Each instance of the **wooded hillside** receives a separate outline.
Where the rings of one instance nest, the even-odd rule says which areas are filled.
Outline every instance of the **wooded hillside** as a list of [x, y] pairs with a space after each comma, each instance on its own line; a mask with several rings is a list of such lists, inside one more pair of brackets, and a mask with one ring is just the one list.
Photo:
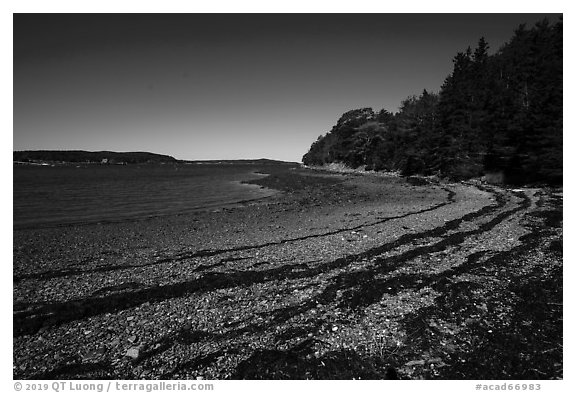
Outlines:
[[29, 162], [40, 161], [51, 162], [100, 163], [104, 160], [108, 163], [145, 163], [176, 162], [177, 160], [170, 156], [146, 152], [122, 152], [100, 151], [95, 152], [78, 150], [61, 151], [51, 150], [39, 150], [35, 151], [13, 151], [13, 161]]
[[563, 34], [562, 19], [555, 23], [543, 20], [530, 29], [522, 25], [516, 29], [510, 41], [492, 55], [488, 54], [489, 44], [481, 37], [475, 49], [469, 48], [455, 56], [453, 69], [437, 94], [424, 90], [419, 96], [410, 96], [403, 101], [398, 112], [393, 114], [385, 109], [375, 113], [370, 107], [346, 112], [327, 135], [319, 137], [302, 159], [305, 165], [320, 165], [333, 162], [341, 162], [352, 167], [366, 166], [368, 170], [398, 170], [407, 175], [420, 174], [427, 175], [436, 174], [456, 179], [462, 179], [497, 173], [509, 183], [539, 183], [558, 184], [562, 183], [562, 135], [563, 95], [562, 86]]

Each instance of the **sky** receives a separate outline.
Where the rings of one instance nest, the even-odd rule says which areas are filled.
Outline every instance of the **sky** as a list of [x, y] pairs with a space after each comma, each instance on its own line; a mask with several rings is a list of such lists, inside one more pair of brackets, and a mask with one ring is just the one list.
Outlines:
[[79, 14], [13, 14], [13, 150], [77, 150], [148, 151], [188, 160], [266, 158], [298, 162], [317, 138], [330, 130], [344, 111], [365, 107], [396, 112], [402, 100], [425, 89], [436, 92], [451, 71], [453, 57], [485, 36], [493, 53], [512, 37], [515, 28], [522, 23], [530, 25], [546, 16], [555, 21], [559, 15], [527, 14]]

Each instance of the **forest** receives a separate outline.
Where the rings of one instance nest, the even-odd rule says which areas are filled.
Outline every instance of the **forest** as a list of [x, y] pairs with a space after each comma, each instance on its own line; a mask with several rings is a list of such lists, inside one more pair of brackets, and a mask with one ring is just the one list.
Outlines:
[[13, 151], [13, 161], [24, 162], [52, 162], [75, 163], [102, 163], [102, 159], [109, 163], [124, 163], [129, 164], [152, 163], [173, 163], [178, 160], [170, 156], [146, 152], [123, 152], [101, 151], [65, 150], [60, 151], [54, 150], [38, 150], [36, 151]]
[[509, 184], [541, 184], [558, 185], [562, 184], [563, 110], [563, 28], [561, 19], [553, 23], [544, 19], [531, 28], [521, 25], [515, 30], [512, 38], [491, 56], [488, 52], [489, 44], [484, 38], [480, 38], [475, 48], [470, 47], [454, 56], [452, 70], [437, 93], [426, 91], [403, 100], [397, 112], [393, 113], [385, 109], [376, 112], [371, 108], [356, 109], [344, 113], [329, 133], [319, 137], [302, 159], [304, 165], [315, 166], [336, 162], [355, 168], [379, 171], [398, 171], [403, 175], [433, 175], [458, 180], [485, 176]]

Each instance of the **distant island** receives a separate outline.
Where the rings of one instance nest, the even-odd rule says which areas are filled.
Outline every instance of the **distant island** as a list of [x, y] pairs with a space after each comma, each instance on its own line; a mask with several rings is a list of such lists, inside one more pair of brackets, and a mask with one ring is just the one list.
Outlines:
[[102, 151], [64, 150], [60, 151], [56, 150], [37, 150], [33, 151], [13, 151], [13, 161], [21, 163], [89, 163], [112, 164], [130, 164], [153, 163], [174, 163], [179, 162], [174, 157], [147, 152], [124, 152]]
[[256, 159], [216, 160], [179, 160], [171, 156], [158, 154], [149, 152], [125, 152], [103, 151], [63, 150], [29, 150], [25, 151], [13, 151], [13, 161], [17, 164], [81, 164], [99, 164], [116, 165], [139, 164], [195, 164], [199, 165], [210, 164], [230, 165], [235, 164], [274, 165], [288, 164], [291, 165], [297, 165], [300, 163], [292, 162], [287, 162], [262, 158]]

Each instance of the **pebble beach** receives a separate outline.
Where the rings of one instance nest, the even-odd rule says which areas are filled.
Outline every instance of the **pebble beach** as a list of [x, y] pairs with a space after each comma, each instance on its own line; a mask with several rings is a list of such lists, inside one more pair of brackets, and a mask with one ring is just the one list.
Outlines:
[[13, 257], [13, 374], [15, 379], [510, 379], [562, 379], [562, 189], [539, 188], [504, 188], [476, 182], [458, 183], [377, 174], [333, 173], [303, 168], [270, 167], [265, 176], [250, 182], [277, 191], [266, 197], [229, 206], [137, 220], [14, 230]]

